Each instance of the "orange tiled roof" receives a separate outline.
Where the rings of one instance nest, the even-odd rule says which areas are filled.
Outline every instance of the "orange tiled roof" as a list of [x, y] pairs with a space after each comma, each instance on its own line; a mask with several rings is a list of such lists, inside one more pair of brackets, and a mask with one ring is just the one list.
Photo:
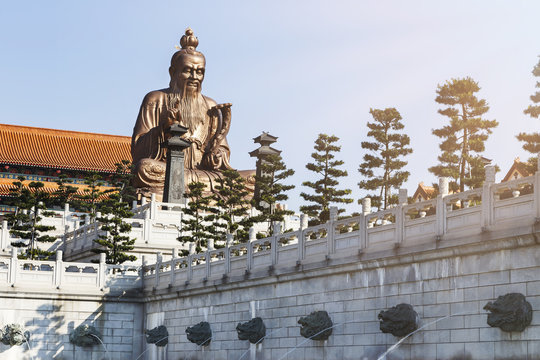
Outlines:
[[[11, 192], [9, 189], [13, 188], [13, 182], [18, 180], [16, 179], [0, 178], [0, 196], [10, 196]], [[46, 192], [51, 193], [55, 192], [58, 188], [57, 183], [48, 181], [43, 181], [44, 186], [43, 189]], [[85, 195], [88, 188], [88, 185], [76, 184], [66, 184], [77, 188], [77, 195]], [[99, 191], [104, 191], [112, 188], [106, 186], [97, 187]], [[27, 184], [31, 181], [24, 181], [25, 184]]]
[[105, 172], [114, 172], [116, 168], [114, 164], [124, 160], [131, 160], [131, 137], [51, 129], [12, 125], [0, 124], [0, 163], [8, 164], [34, 166], [63, 169], [68, 169]]
[[506, 182], [512, 180], [513, 180], [514, 173], [518, 173], [521, 177], [526, 177], [531, 175], [528, 171], [526, 166], [527, 165], [522, 162], [521, 162], [519, 157], [517, 157], [514, 161], [511, 167], [505, 176], [501, 181], [502, 182]]
[[432, 186], [428, 186], [423, 184], [425, 183], [421, 182], [420, 182], [413, 196], [414, 201], [416, 201], [420, 195], [422, 196], [423, 200], [432, 199], [435, 193], [435, 188]]

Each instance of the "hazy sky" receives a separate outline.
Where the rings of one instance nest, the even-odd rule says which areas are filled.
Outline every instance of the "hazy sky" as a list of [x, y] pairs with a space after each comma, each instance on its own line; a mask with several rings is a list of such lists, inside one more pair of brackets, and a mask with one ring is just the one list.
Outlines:
[[500, 124], [488, 140], [485, 154], [506, 172], [516, 156], [528, 158], [515, 136], [520, 131], [539, 131], [540, 122], [522, 114], [535, 90], [535, 78], [530, 74], [540, 55], [540, 1], [266, 1], [93, 1], [4, 1], [0, 13], [0, 123], [13, 124], [130, 136], [142, 98], [147, 92], [167, 86], [170, 57], [186, 27], [193, 28], [207, 60], [207, 70], [202, 92], [218, 101], [233, 103], [233, 120], [228, 139], [232, 149], [231, 164], [238, 169], [253, 169], [256, 163], [247, 153], [256, 148], [251, 139], [265, 130], [280, 138], [274, 147], [281, 149], [287, 166], [297, 171], [291, 180], [297, 187], [290, 195], [290, 207], [296, 209], [300, 204], [301, 181], [316, 179], [304, 167], [309, 160], [318, 133], [334, 134], [340, 138], [341, 157], [349, 174], [341, 185], [352, 189], [355, 202], [347, 211], [358, 211], [356, 200], [366, 195], [356, 187], [361, 175], [357, 172], [363, 153], [360, 144], [365, 138], [370, 108], [396, 107], [401, 114], [414, 151], [408, 158], [411, 175], [406, 187], [411, 196], [419, 182], [437, 182], [426, 169], [437, 163], [438, 140], [430, 131], [446, 124], [447, 119], [437, 113], [438, 104], [434, 102], [436, 86], [451, 78], [470, 76], [482, 86], [478, 97], [486, 99], [491, 107], [485, 118], [498, 120]]

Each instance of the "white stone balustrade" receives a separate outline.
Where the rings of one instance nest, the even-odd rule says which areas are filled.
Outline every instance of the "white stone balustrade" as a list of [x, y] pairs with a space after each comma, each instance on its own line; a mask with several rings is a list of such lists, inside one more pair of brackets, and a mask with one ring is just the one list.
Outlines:
[[[182, 211], [183, 205], [173, 203], [157, 202], [153, 197], [150, 202], [143, 201], [140, 206], [133, 205], [132, 211], [135, 216], [124, 220], [131, 224], [132, 228], [128, 236], [135, 240], [135, 249], [130, 252], [137, 256], [139, 264], [143, 255], [149, 256], [159, 251], [164, 253], [166, 257], [171, 257], [171, 247], [176, 247], [187, 250], [189, 245], [184, 245], [177, 241], [181, 231], [181, 220], [183, 215]], [[67, 232], [64, 236], [64, 243], [62, 247], [68, 259], [76, 260], [83, 259], [87, 260], [95, 257], [91, 250], [99, 247], [94, 241], [100, 234], [98, 222], [74, 227], [74, 230]], [[291, 228], [298, 228], [301, 220], [294, 216], [289, 216], [287, 223]], [[266, 224], [260, 224], [259, 230], [263, 230]]]
[[[55, 236], [59, 239], [53, 243], [39, 244], [46, 250], [55, 251], [61, 244], [64, 234], [75, 231], [74, 229], [78, 228], [81, 221], [85, 214], [83, 213], [71, 211], [69, 206], [67, 203], [64, 210], [48, 210], [54, 214], [49, 217], [43, 217], [41, 221], [41, 225], [54, 226], [54, 230], [48, 232], [47, 234], [51, 236]], [[1, 222], [0, 239], [0, 251], [4, 253], [10, 253], [12, 247], [11, 242], [16, 240], [16, 238], [11, 236], [6, 221]]]
[[369, 201], [363, 201], [363, 215], [340, 220], [331, 220], [325, 224], [309, 227], [302, 227], [298, 230], [261, 239], [252, 239], [248, 242], [181, 258], [174, 258], [169, 261], [162, 261], [144, 268], [145, 289], [174, 287], [192, 283], [258, 272], [271, 272], [279, 268], [296, 267], [306, 264], [370, 253], [374, 254], [388, 252], [399, 248], [430, 244], [451, 244], [455, 241], [480, 235], [485, 232], [497, 232], [538, 223], [540, 216], [540, 171], [535, 175], [499, 184], [487, 181], [482, 188], [449, 195], [440, 194], [436, 199], [410, 204], [400, 204], [393, 208], [373, 213], [368, 211]]
[[13, 288], [13, 291], [22, 292], [28, 291], [33, 292], [56, 292], [66, 294], [97, 294], [122, 293], [128, 290], [137, 289], [142, 287], [141, 268], [136, 266], [118, 265], [106, 265], [103, 253], [99, 263], [86, 263], [64, 262], [62, 258], [62, 251], [56, 251], [56, 261], [25, 260], [17, 258], [17, 250], [13, 247], [11, 256], [0, 256], [0, 288]]

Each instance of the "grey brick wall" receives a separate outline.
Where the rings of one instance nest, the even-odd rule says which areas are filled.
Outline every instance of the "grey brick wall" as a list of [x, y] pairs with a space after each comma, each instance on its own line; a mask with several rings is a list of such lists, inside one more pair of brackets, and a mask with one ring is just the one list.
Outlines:
[[[90, 301], [74, 297], [62, 300], [60, 296], [17, 293], [17, 298], [9, 298], [7, 294], [0, 294], [0, 327], [14, 322], [23, 325], [31, 334], [29, 344], [32, 350], [28, 350], [28, 345], [10, 347], [0, 343], [0, 359], [12, 360], [33, 359], [93, 360], [101, 359], [134, 360], [142, 351], [142, 304], [138, 303], [94, 300]], [[83, 323], [92, 324], [103, 334], [103, 341], [107, 351], [101, 346], [97, 345], [90, 348], [84, 348], [76, 347], [69, 342], [69, 335], [75, 328]]]
[[[169, 346], [148, 358], [157, 359], [166, 355], [170, 359], [238, 359], [245, 353], [243, 359], [316, 359], [375, 359], [400, 339], [379, 331], [378, 313], [402, 302], [411, 304], [420, 316], [422, 325], [433, 323], [404, 341], [387, 359], [540, 359], [540, 246], [533, 241], [521, 241], [514, 239], [493, 241], [489, 244], [464, 245], [442, 252], [434, 249], [414, 255], [396, 255], [385, 260], [356, 262], [280, 275], [242, 281], [234, 281], [176, 290], [165, 301], [150, 296], [145, 306], [147, 316], [160, 317], [171, 333]], [[523, 333], [507, 333], [487, 325], [487, 312], [482, 308], [485, 304], [509, 292], [522, 292], [534, 309], [532, 324]], [[326, 310], [336, 326], [331, 337], [325, 342], [308, 340], [300, 336], [298, 319], [316, 310]], [[238, 340], [235, 328], [238, 322], [248, 321], [253, 316], [262, 316], [267, 328], [267, 338], [257, 346]], [[213, 335], [211, 344], [202, 348], [187, 341], [185, 328], [205, 320], [211, 324]]]

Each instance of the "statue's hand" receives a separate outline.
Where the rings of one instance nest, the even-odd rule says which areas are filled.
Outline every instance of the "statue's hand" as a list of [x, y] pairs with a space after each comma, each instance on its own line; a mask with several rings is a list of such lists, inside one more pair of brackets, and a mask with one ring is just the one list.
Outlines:
[[230, 103], [222, 103], [224, 104], [219, 104], [212, 107], [209, 111], [210, 115], [217, 115], [217, 111], [221, 109], [222, 116], [224, 121], [230, 120], [231, 116], [231, 108], [232, 104]]
[[164, 132], [168, 132], [171, 127], [174, 123], [179, 123], [180, 121], [180, 111], [177, 109], [169, 109], [161, 119], [160, 124], [161, 128]]
[[179, 123], [181, 118], [181, 117], [180, 113], [178, 109], [169, 109], [164, 115], [161, 120], [160, 122], [160, 126], [163, 133], [164, 134], [168, 134], [170, 130], [170, 127], [175, 123]]
[[202, 159], [201, 164], [204, 169], [210, 169], [212, 170], [220, 168], [222, 163], [222, 153], [218, 151], [216, 152], [208, 152], [204, 154]]

